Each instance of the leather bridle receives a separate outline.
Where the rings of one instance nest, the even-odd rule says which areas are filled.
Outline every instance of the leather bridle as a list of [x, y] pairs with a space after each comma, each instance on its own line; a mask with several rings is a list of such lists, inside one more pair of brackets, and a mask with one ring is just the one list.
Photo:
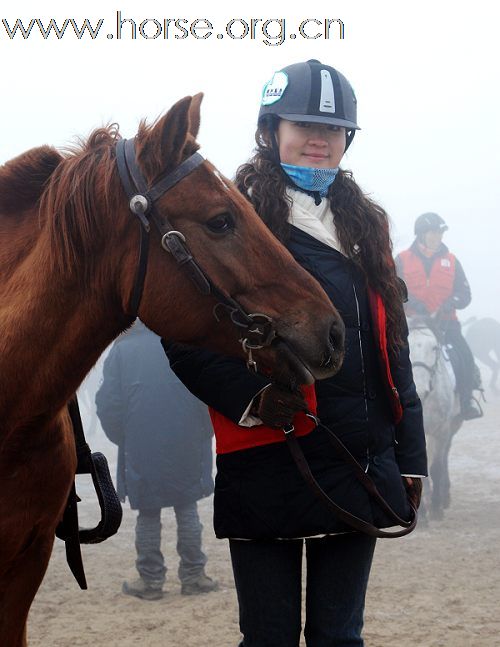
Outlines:
[[341, 459], [353, 468], [353, 474], [365, 489], [373, 500], [377, 502], [380, 507], [394, 525], [401, 526], [401, 530], [389, 530], [381, 529], [348, 511], [333, 501], [323, 489], [314, 476], [296, 436], [293, 424], [283, 427], [286, 442], [293, 459], [302, 477], [311, 490], [324, 506], [343, 522], [356, 530], [373, 537], [382, 538], [395, 538], [404, 536], [412, 532], [416, 527], [418, 516], [417, 510], [411, 501], [409, 501], [410, 513], [410, 520], [405, 520], [398, 515], [380, 493], [371, 477], [367, 473], [368, 467], [364, 469], [333, 430], [320, 422], [318, 417], [307, 411], [305, 415], [312, 420], [318, 428], [322, 428], [327, 433], [327, 437]]
[[434, 364], [431, 366], [423, 362], [417, 361], [412, 362], [412, 368], [422, 368], [428, 372], [430, 376], [429, 379], [429, 385], [424, 397], [420, 399], [424, 402], [433, 389], [435, 376], [437, 371], [439, 359], [440, 351], [440, 347], [436, 347], [436, 358]]
[[116, 151], [117, 165], [120, 178], [129, 202], [130, 211], [138, 218], [140, 225], [140, 236], [139, 259], [130, 301], [129, 314], [134, 320], [137, 316], [140, 303], [143, 292], [148, 260], [150, 228], [152, 222], [160, 234], [162, 248], [171, 254], [179, 266], [184, 269], [202, 295], [213, 295], [218, 301], [213, 310], [214, 316], [219, 322], [217, 312], [220, 307], [226, 309], [233, 324], [241, 330], [240, 342], [247, 355], [247, 366], [255, 371], [258, 367], [252, 356], [252, 350], [259, 349], [270, 345], [277, 335], [271, 317], [261, 313], [247, 313], [236, 300], [222, 292], [199, 265], [191, 254], [184, 235], [173, 227], [166, 216], [156, 208], [156, 203], [165, 193], [202, 164], [205, 160], [197, 151], [169, 173], [165, 174], [152, 186], [148, 187], [136, 160], [135, 141], [122, 139], [117, 142]]
[[[247, 356], [247, 366], [255, 371], [257, 367], [251, 352], [269, 345], [275, 340], [280, 344], [271, 318], [261, 313], [247, 314], [238, 302], [221, 291], [198, 264], [190, 252], [184, 235], [173, 228], [165, 215], [158, 212], [154, 204], [171, 188], [204, 162], [204, 158], [198, 153], [194, 153], [171, 172], [161, 177], [153, 186], [148, 188], [145, 180], [137, 164], [134, 140], [118, 140], [116, 151], [118, 169], [122, 184], [128, 198], [130, 211], [139, 219], [141, 232], [139, 258], [130, 305], [131, 317], [136, 318], [143, 290], [147, 266], [151, 222], [155, 225], [160, 235], [162, 248], [171, 253], [179, 266], [183, 267], [202, 295], [213, 295], [218, 301], [213, 310], [215, 317], [218, 321], [217, 310], [221, 307], [227, 310], [233, 323], [242, 330], [240, 341]], [[346, 511], [332, 501], [315, 480], [294, 434], [291, 426], [284, 430], [287, 443], [302, 476], [320, 499], [345, 522], [358, 530], [376, 537], [396, 537], [406, 535], [415, 528], [417, 517], [416, 509], [412, 508], [412, 518], [408, 521], [401, 519], [380, 495], [374, 484], [333, 431], [325, 427], [332, 441], [345, 460], [353, 466], [356, 476], [394, 522], [402, 526], [403, 530], [392, 532], [381, 530]], [[323, 426], [318, 419], [312, 416], [318, 426]]]
[[424, 326], [415, 326], [410, 329], [413, 330], [430, 330], [436, 338], [437, 344], [435, 348], [435, 358], [434, 363], [430, 365], [420, 361], [411, 361], [412, 368], [422, 368], [429, 373], [429, 386], [427, 391], [423, 398], [421, 398], [423, 403], [432, 391], [434, 385], [434, 381], [439, 365], [439, 361], [442, 351], [442, 346], [434, 330], [430, 326], [426, 325]]

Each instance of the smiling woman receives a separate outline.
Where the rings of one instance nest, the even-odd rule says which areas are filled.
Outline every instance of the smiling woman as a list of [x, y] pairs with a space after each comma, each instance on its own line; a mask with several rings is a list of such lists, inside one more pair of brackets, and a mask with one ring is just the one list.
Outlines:
[[277, 138], [281, 163], [285, 164], [319, 168], [337, 168], [344, 154], [346, 143], [346, 134], [345, 129], [337, 125], [302, 122], [295, 122], [283, 119], [278, 124]]
[[317, 383], [299, 388], [283, 374], [270, 379], [247, 372], [243, 362], [222, 355], [164, 342], [173, 370], [195, 395], [210, 405], [218, 452], [214, 505], [215, 535], [229, 540], [240, 611], [240, 627], [244, 637], [240, 647], [299, 647], [301, 629], [302, 551], [305, 542], [307, 558], [306, 642], [311, 645], [362, 645], [363, 607], [376, 537], [355, 531], [315, 498], [290, 457], [285, 439], [294, 436], [320, 487], [339, 505], [380, 529], [394, 525], [383, 509], [372, 502], [350, 467], [342, 462], [323, 425], [316, 427], [307, 413], [318, 413], [323, 423], [335, 431], [403, 520], [413, 517], [409, 505], [418, 506], [420, 478], [427, 472], [421, 407], [412, 378], [402, 303], [402, 292], [392, 257], [387, 213], [363, 194], [349, 172], [338, 167], [358, 128], [355, 93], [346, 78], [333, 67], [311, 60], [278, 70], [264, 88], [256, 135], [257, 148], [252, 159], [237, 170], [237, 185], [275, 236], [283, 242], [295, 258], [322, 286], [332, 302], [337, 304], [346, 329], [345, 358], [338, 373]]

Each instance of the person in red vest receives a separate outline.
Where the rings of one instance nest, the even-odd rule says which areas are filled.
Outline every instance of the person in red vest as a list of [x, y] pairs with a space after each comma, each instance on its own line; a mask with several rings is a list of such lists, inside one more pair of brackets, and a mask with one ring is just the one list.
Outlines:
[[465, 420], [481, 417], [482, 412], [472, 394], [475, 383], [475, 367], [472, 353], [461, 332], [461, 326], [455, 311], [467, 307], [471, 301], [471, 290], [463, 269], [459, 261], [442, 241], [443, 235], [448, 228], [444, 220], [437, 213], [429, 212], [421, 215], [416, 219], [414, 230], [416, 238], [410, 248], [400, 253], [396, 258], [398, 273], [405, 281], [408, 291], [408, 300], [405, 308], [407, 316], [417, 315], [432, 316], [443, 334], [444, 342], [452, 346], [459, 358], [459, 362], [453, 362], [461, 406], [461, 414]]

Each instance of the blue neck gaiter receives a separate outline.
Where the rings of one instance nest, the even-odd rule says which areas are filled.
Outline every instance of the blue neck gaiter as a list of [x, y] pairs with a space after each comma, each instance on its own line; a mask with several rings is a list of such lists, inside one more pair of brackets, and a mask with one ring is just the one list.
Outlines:
[[305, 190], [313, 192], [318, 192], [321, 197], [325, 197], [330, 186], [334, 181], [340, 167], [332, 168], [316, 168], [299, 166], [281, 163], [281, 166], [287, 175], [288, 175], [295, 185]]

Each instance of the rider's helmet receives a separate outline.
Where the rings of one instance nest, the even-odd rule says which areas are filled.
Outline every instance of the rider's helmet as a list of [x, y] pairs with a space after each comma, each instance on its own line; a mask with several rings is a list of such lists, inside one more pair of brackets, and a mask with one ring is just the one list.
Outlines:
[[438, 214], [431, 212], [426, 213], [422, 214], [416, 219], [414, 227], [414, 232], [416, 236], [420, 236], [431, 230], [437, 230], [443, 232], [449, 229], [448, 227], [443, 219]]
[[290, 65], [274, 73], [273, 77], [264, 86], [258, 120], [260, 126], [265, 120], [272, 121], [273, 116], [293, 121], [313, 122], [331, 124], [345, 127], [347, 131], [346, 150], [350, 144], [357, 129], [357, 102], [353, 89], [347, 79], [333, 67], [326, 65], [314, 59]]

